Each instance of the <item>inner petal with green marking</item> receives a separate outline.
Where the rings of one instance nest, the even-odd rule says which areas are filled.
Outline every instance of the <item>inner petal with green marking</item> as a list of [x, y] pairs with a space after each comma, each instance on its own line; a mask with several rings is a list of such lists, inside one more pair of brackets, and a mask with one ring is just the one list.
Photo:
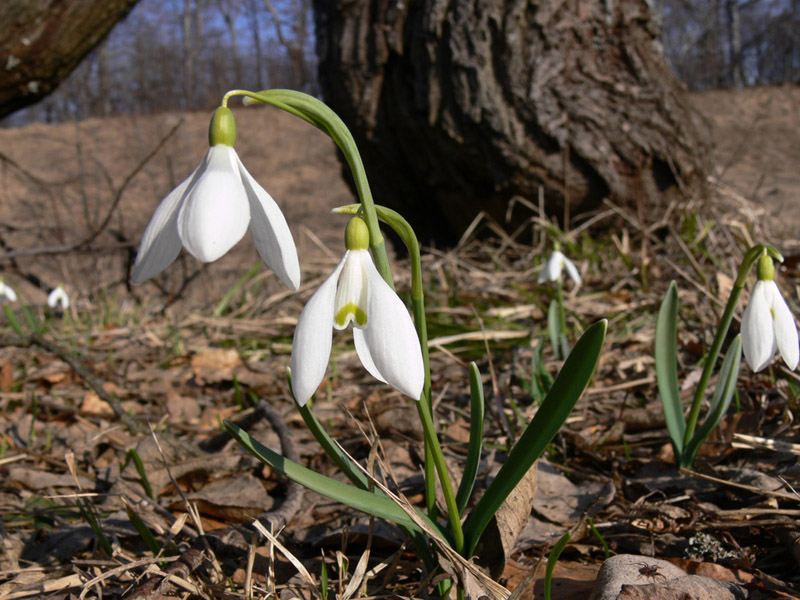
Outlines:
[[334, 306], [334, 327], [338, 329], [344, 329], [351, 323], [358, 327], [364, 327], [367, 323], [367, 292], [368, 286], [366, 272], [363, 266], [364, 255], [369, 260], [368, 250], [350, 250], [346, 259], [339, 278]]

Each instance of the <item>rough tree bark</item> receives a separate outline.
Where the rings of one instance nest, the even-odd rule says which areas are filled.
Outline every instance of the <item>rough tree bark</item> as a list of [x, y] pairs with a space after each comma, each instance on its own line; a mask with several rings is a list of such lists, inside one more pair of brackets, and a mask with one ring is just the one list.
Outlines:
[[101, 41], [116, 23], [126, 16], [138, 0], [104, 0], [100, 3], [83, 0], [3, 0], [0, 4], [0, 118], [40, 100], [48, 94], [77, 66], [81, 59]]
[[664, 61], [649, 0], [422, 0], [314, 0], [320, 84], [326, 101], [350, 126], [359, 145], [378, 202], [404, 211], [422, 238], [453, 243], [481, 209], [502, 220], [510, 199], [517, 195], [535, 201], [542, 185], [550, 212], [562, 211], [566, 195], [572, 214], [599, 206], [604, 196], [644, 210], [665, 205], [664, 194], [701, 185], [709, 168], [708, 126], [684, 101], [684, 90]]

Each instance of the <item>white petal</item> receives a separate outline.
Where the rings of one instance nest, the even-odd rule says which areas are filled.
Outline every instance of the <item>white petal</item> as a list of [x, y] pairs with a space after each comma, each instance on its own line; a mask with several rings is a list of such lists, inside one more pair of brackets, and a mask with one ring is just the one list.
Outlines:
[[576, 267], [572, 261], [564, 256], [562, 256], [563, 263], [569, 277], [577, 284], [581, 284], [581, 278], [579, 273]]
[[368, 320], [366, 326], [361, 329], [364, 344], [357, 341], [356, 349], [366, 369], [378, 379], [384, 381], [415, 400], [419, 400], [423, 388], [425, 375], [420, 344], [413, 322], [404, 303], [382, 278], [375, 267], [370, 256], [366, 254], [362, 259], [368, 278]]
[[55, 308], [57, 304], [61, 305], [62, 309], [66, 310], [69, 306], [69, 298], [62, 286], [58, 286], [51, 291], [48, 296], [47, 303], [50, 308]]
[[250, 212], [249, 203], [238, 168], [236, 153], [231, 146], [217, 145], [208, 150], [206, 170], [188, 191], [185, 199], [178, 212], [177, 223], [178, 234], [185, 248], [200, 261], [211, 262], [221, 257], [243, 237], [250, 220]]
[[772, 283], [771, 290], [771, 304], [775, 337], [777, 346], [785, 363], [790, 369], [794, 370], [800, 361], [800, 345], [798, 341], [798, 333], [794, 318], [788, 306], [774, 281], [766, 283]]
[[380, 372], [373, 361], [365, 336], [364, 329], [357, 327], [353, 327], [353, 336], [355, 348], [361, 362], [365, 369], [376, 379], [384, 383], [388, 383], [386, 379]]
[[290, 230], [283, 214], [274, 200], [249, 173], [237, 157], [238, 166], [250, 205], [251, 219], [249, 228], [259, 255], [290, 289], [298, 290], [301, 276], [296, 247]]
[[562, 270], [562, 262], [563, 254], [558, 251], [554, 251], [540, 272], [538, 278], [538, 283], [543, 283], [549, 281], [556, 281], [560, 278]]
[[346, 329], [349, 324], [361, 326], [366, 325], [368, 308], [367, 303], [368, 280], [364, 266], [364, 258], [370, 260], [368, 250], [354, 250], [347, 252], [342, 271], [339, 278], [334, 306], [334, 312], [333, 327], [340, 330]]
[[301, 406], [306, 404], [323, 380], [330, 356], [332, 341], [334, 306], [338, 278], [344, 263], [345, 256], [334, 271], [316, 291], [304, 308], [299, 318], [293, 339], [291, 363], [292, 387], [295, 398]]
[[776, 343], [770, 307], [770, 294], [764, 281], [757, 281], [752, 290], [750, 300], [744, 312], [741, 325], [742, 345], [745, 358], [753, 371], [757, 372], [764, 369], [771, 361], [775, 351]]
[[0, 303], [3, 299], [7, 299], [10, 302], [17, 302], [17, 296], [14, 290], [4, 282], [0, 281]]
[[134, 265], [131, 278], [134, 283], [140, 283], [156, 275], [168, 267], [180, 253], [181, 243], [177, 228], [177, 219], [178, 211], [187, 191], [204, 173], [208, 156], [208, 152], [197, 168], [180, 184], [161, 201], [146, 228]]

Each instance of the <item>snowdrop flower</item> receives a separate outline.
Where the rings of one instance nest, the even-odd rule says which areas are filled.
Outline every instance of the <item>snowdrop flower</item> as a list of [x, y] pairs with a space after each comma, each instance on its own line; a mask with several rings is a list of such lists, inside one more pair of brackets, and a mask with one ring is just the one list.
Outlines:
[[236, 133], [232, 112], [226, 107], [221, 107], [214, 113], [209, 131], [210, 149], [194, 172], [167, 196], [158, 207], [147, 227], [133, 268], [132, 279], [137, 284], [158, 274], [174, 261], [182, 246], [200, 261], [209, 262], [217, 260], [239, 241], [249, 228], [259, 255], [290, 289], [297, 290], [300, 282], [300, 271], [296, 248], [285, 218], [274, 200], [246, 170], [233, 147]]
[[5, 302], [3, 301], [16, 302], [17, 300], [17, 296], [14, 290], [8, 285], [0, 277], [0, 303]]
[[562, 275], [562, 269], [566, 268], [567, 274], [576, 284], [580, 284], [581, 278], [579, 273], [574, 263], [567, 258], [560, 250], [556, 249], [552, 254], [549, 259], [540, 272], [538, 278], [538, 283], [543, 283], [549, 281], [556, 281], [560, 279]]
[[356, 351], [363, 365], [370, 374], [416, 400], [421, 396], [425, 377], [420, 343], [411, 318], [403, 302], [379, 274], [368, 251], [369, 234], [366, 224], [359, 216], [348, 222], [345, 237], [347, 251], [333, 272], [312, 296], [300, 315], [294, 336], [291, 361], [292, 387], [295, 398], [302, 407], [309, 400], [323, 380], [331, 352], [333, 328], [344, 329], [352, 323]]
[[793, 370], [797, 367], [800, 356], [800, 346], [798, 342], [798, 331], [792, 314], [779, 289], [774, 280], [774, 266], [772, 260], [767, 254], [760, 258], [758, 265], [758, 279], [753, 288], [749, 302], [744, 312], [741, 325], [742, 345], [745, 358], [753, 371], [758, 372], [767, 367], [778, 350], [787, 366]]
[[47, 299], [47, 303], [50, 308], [53, 309], [59, 304], [62, 310], [67, 310], [70, 304], [70, 300], [62, 284], [60, 284], [50, 292]]

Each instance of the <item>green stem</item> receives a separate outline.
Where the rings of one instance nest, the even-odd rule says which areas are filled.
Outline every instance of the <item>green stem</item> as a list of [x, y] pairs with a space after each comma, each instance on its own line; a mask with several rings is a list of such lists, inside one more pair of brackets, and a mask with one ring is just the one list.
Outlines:
[[783, 262], [783, 257], [774, 247], [758, 244], [747, 251], [739, 269], [738, 274], [722, 316], [714, 339], [708, 355], [697, 387], [686, 423], [686, 428], [684, 436], [684, 448], [688, 447], [695, 431], [704, 395], [731, 323], [749, 273], [752, 267], [762, 255], [768, 254], [780, 262]]
[[292, 90], [275, 89], [256, 92], [244, 90], [232, 90], [226, 93], [222, 101], [222, 106], [226, 107], [229, 99], [234, 96], [243, 96], [256, 102], [269, 104], [301, 118], [318, 128], [331, 137], [343, 153], [351, 170], [370, 234], [370, 244], [376, 267], [381, 275], [393, 289], [394, 287], [385, 246], [385, 242], [380, 230], [374, 203], [363, 164], [352, 134], [338, 115], [324, 103], [310, 95]]

